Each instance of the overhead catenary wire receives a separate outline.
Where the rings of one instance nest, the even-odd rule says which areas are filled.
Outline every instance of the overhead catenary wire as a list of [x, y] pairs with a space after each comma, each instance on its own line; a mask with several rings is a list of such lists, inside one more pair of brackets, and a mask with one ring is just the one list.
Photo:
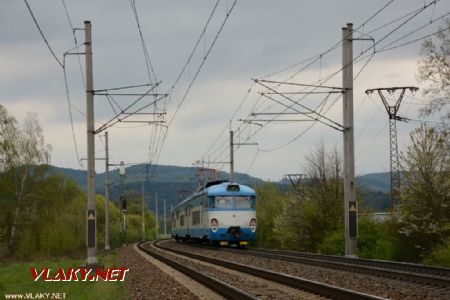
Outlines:
[[77, 143], [75, 133], [73, 121], [72, 108], [72, 106], [70, 98], [69, 89], [66, 70], [65, 63], [65, 56], [63, 56], [63, 71], [65, 88], [66, 98], [68, 106], [69, 116], [71, 126], [73, 142], [76, 155], [77, 161], [79, 165], [82, 169], [85, 169], [79, 155]]
[[[135, 0], [130, 0], [130, 4], [132, 8], [134, 16], [137, 26], [139, 33], [142, 49], [143, 50], [146, 67], [149, 80], [150, 83], [158, 81], [152, 64], [150, 58], [148, 51], [147, 46], [143, 37], [143, 35], [140, 23], [137, 9], [136, 5]], [[153, 75], [153, 80], [152, 78]]]
[[217, 32], [208, 49], [202, 59], [200, 64], [195, 72], [193, 77], [190, 81], [188, 86], [181, 99], [174, 113], [170, 119], [164, 132], [164, 135], [161, 142], [159, 153], [155, 154], [157, 155], [156, 161], [159, 161], [159, 157], [161, 153], [165, 143], [170, 127], [174, 120], [182, 105], [186, 99], [198, 76], [205, 63], [224, 28], [226, 23], [231, 15], [236, 5], [237, 1], [238, 0], [234, 0], [231, 6], [227, 11], [226, 15], [221, 24]]
[[[65, 12], [66, 18], [71, 29], [71, 30], [73, 37], [76, 51], [77, 50], [78, 52], [78, 50], [81, 45], [79, 45], [77, 40], [76, 33], [76, 28], [74, 27], [69, 14], [68, 9], [64, 0], [61, 0], [61, 2], [63, 6]], [[81, 76], [81, 79], [83, 83], [84, 88], [86, 89], [86, 84], [80, 56], [77, 55], [77, 58]]]
[[[298, 74], [305, 70], [313, 64], [318, 60], [323, 58], [323, 56], [331, 52], [336, 49], [340, 46], [342, 41], [340, 40], [331, 47], [322, 53], [316, 56], [311, 57], [302, 61], [288, 66], [274, 72], [261, 77], [259, 78], [268, 78], [288, 70], [292, 68], [303, 64], [308, 63], [307, 65], [287, 78], [286, 81], [294, 77]], [[356, 29], [363, 27], [365, 25], [378, 15], [391, 4], [395, 0], [390, 0], [372, 15], [363, 23], [358, 27]], [[227, 127], [225, 127], [217, 137], [213, 143], [208, 149], [205, 154], [209, 153], [214, 147], [220, 137], [225, 131]], [[262, 97], [261, 94], [250, 112], [253, 112], [258, 104], [258, 103]], [[220, 148], [227, 142], [225, 141], [222, 145], [216, 148]], [[260, 129], [256, 131], [257, 133]], [[365, 67], [364, 66], [361, 70]]]
[[29, 12], [32, 18], [34, 23], [37, 28], [47, 47], [51, 53], [53, 57], [58, 64], [61, 68], [64, 68], [64, 66], [60, 59], [57, 57], [54, 51], [50, 45], [41, 28], [35, 16], [34, 15], [32, 10], [27, 0], [24, 0], [24, 1]]
[[205, 34], [210, 22], [214, 15], [219, 4], [220, 0], [217, 0], [207, 20], [207, 21], [202, 30], [199, 37], [196, 42], [189, 56], [175, 80], [167, 92], [169, 94], [171, 93], [178, 83], [179, 82], [187, 67], [190, 63], [202, 39]]
[[221, 33], [237, 2], [237, 0], [235, 0], [232, 5], [230, 9], [228, 10], [226, 15], [220, 27], [215, 36], [201, 62], [187, 88], [181, 99], [181, 100], [176, 109], [172, 117], [168, 123], [168, 127], [171, 125], [175, 118], [178, 112], [190, 91], [199, 74], [205, 63], [212, 50], [218, 39]]
[[[220, 0], [217, 0], [208, 18], [206, 23], [203, 28], [189, 56], [175, 80], [166, 93], [170, 96], [182, 77], [190, 63], [202, 39], [205, 35], [208, 27], [215, 13]], [[154, 134], [158, 134], [158, 138], [150, 138], [150, 143], [148, 149], [148, 161], [159, 161], [158, 148], [160, 154], [161, 152], [168, 133], [168, 126], [164, 128], [159, 128], [159, 130], [154, 130]], [[173, 97], [168, 97], [167, 101], [164, 102], [164, 110], [166, 110], [168, 104]], [[160, 135], [164, 135], [161, 140]], [[179, 108], [178, 105], [177, 112]], [[172, 117], [171, 121], [174, 119]]]

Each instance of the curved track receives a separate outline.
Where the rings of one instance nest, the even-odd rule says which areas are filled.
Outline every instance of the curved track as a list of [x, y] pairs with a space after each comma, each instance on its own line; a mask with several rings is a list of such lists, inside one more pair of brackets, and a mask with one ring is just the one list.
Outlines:
[[[310, 293], [317, 294], [328, 298], [335, 299], [384, 299], [384, 298], [358, 292], [321, 283], [293, 276], [273, 272], [223, 260], [199, 255], [192, 253], [173, 249], [159, 245], [158, 243], [153, 243], [155, 247], [165, 251], [171, 252], [182, 256], [209, 263], [218, 266], [259, 277], [274, 282], [290, 286], [300, 290], [306, 291]], [[139, 249], [143, 249], [142, 245]]]

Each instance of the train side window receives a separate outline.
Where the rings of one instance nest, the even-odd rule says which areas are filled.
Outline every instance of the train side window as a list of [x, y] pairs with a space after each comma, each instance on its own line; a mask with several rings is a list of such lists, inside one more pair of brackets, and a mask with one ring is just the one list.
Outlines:
[[192, 224], [195, 225], [200, 224], [200, 211], [198, 210], [193, 212], [192, 213]]
[[180, 218], [180, 226], [184, 226], [184, 215], [181, 215]]
[[208, 197], [208, 207], [211, 208], [215, 208], [215, 201], [213, 196], [209, 196], [211, 197]]

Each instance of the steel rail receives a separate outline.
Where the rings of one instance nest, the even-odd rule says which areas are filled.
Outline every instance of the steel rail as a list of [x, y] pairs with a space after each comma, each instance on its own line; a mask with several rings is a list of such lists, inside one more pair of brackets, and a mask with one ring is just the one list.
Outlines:
[[235, 299], [237, 300], [244, 299], [252, 300], [259, 299], [251, 295], [224, 282], [214, 278], [192, 269], [177, 262], [176, 261], [163, 256], [141, 246], [148, 241], [144, 241], [137, 244], [138, 249], [151, 256], [159, 260], [165, 264], [171, 267], [193, 279], [228, 299]]
[[238, 253], [244, 254], [306, 264], [325, 267], [329, 268], [342, 269], [346, 270], [396, 279], [402, 279], [408, 281], [447, 288], [450, 288], [450, 269], [416, 264], [379, 260], [375, 260], [343, 257], [339, 256], [314, 254], [301, 252], [262, 249], [249, 249]]
[[192, 258], [230, 269], [245, 273], [271, 281], [290, 286], [305, 291], [334, 299], [353, 300], [363, 299], [378, 300], [385, 299], [385, 298], [363, 293], [318, 282], [285, 274], [278, 273], [253, 267], [224, 260], [218, 259], [178, 250], [162, 246], [155, 242], [154, 246], [160, 249], [184, 256]]

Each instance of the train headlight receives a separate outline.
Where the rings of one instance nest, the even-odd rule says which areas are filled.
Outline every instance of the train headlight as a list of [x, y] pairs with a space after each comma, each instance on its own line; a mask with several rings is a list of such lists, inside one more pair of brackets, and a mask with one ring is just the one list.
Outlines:
[[211, 230], [215, 233], [217, 231], [218, 227], [218, 220], [214, 218], [212, 219], [211, 220]]
[[250, 228], [252, 232], [255, 232], [256, 230], [256, 223], [257, 223], [255, 218], [252, 218], [250, 222]]

